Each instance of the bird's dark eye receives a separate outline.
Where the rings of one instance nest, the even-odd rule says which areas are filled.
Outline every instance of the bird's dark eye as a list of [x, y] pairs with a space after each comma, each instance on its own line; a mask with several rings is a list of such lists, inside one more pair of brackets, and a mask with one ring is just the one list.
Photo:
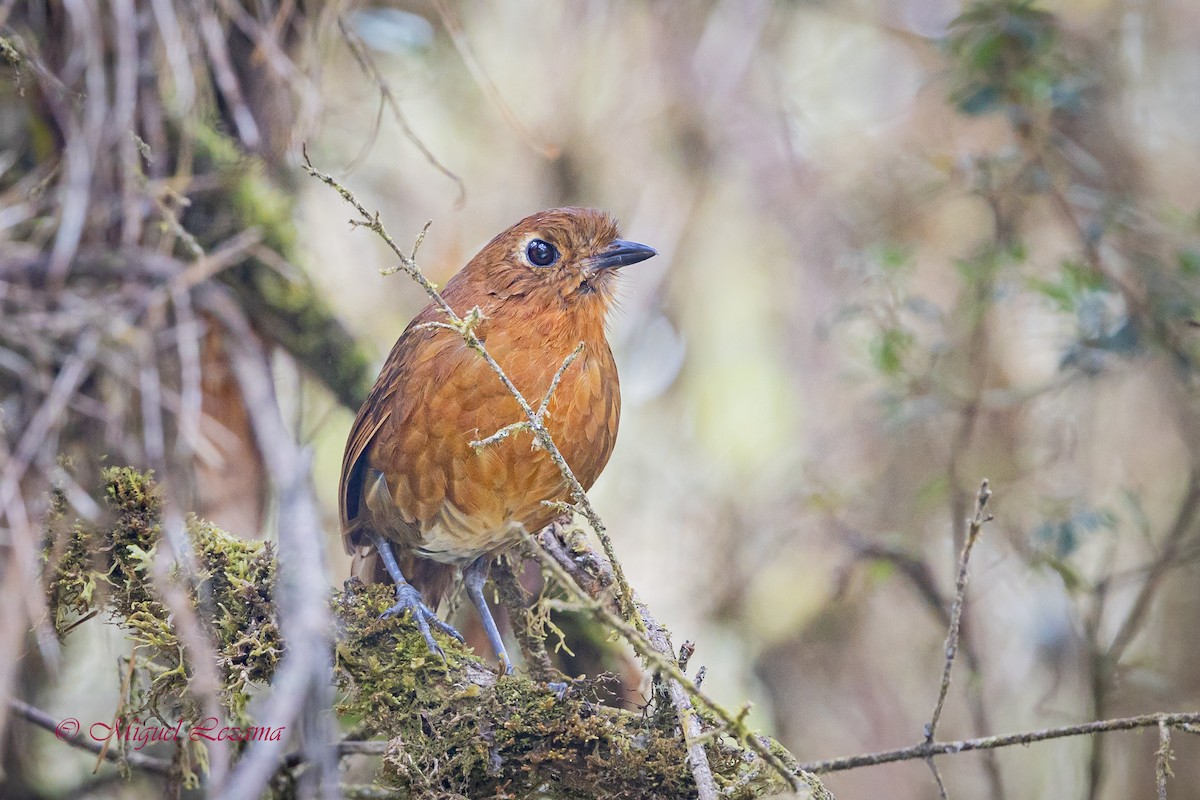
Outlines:
[[559, 252], [552, 244], [540, 239], [535, 239], [530, 241], [526, 248], [526, 256], [531, 264], [538, 267], [547, 267], [555, 263], [559, 257]]

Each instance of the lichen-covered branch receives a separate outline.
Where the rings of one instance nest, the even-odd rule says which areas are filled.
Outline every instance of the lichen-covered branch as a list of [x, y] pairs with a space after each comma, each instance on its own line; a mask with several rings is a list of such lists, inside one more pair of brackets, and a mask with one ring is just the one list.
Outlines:
[[[598, 683], [574, 681], [564, 693], [526, 677], [499, 677], [454, 640], [441, 641], [448, 661], [431, 658], [420, 634], [404, 620], [378, 618], [393, 600], [389, 587], [352, 582], [330, 596], [337, 629], [335, 673], [342, 697], [337, 710], [361, 738], [387, 739], [377, 780], [391, 798], [526, 795], [535, 791], [544, 797], [691, 798], [698, 792], [687, 761], [687, 747], [672, 718], [603, 706], [597, 699]], [[105, 495], [115, 520], [103, 529], [73, 523], [64, 552], [47, 554], [49, 598], [56, 627], [65, 633], [78, 616], [106, 609], [138, 645], [148, 705], [167, 718], [196, 712], [190, 705], [191, 670], [181, 654], [180, 639], [156, 594], [150, 573], [162, 532], [160, 493], [148, 476], [128, 468], [107, 471]], [[226, 712], [247, 724], [254, 708], [248, 701], [254, 686], [270, 682], [287, 649], [278, 632], [274, 602], [276, 567], [272, 545], [238, 539], [198, 519], [188, 523], [201, 581], [189, 593], [203, 610], [218, 659]], [[710, 736], [702, 743], [716, 783], [726, 797], [743, 798], [770, 796], [788, 788], [780, 777], [728, 740]], [[296, 772], [307, 767], [302, 757], [285, 759], [279, 769]], [[343, 742], [342, 754], [358, 749]]]

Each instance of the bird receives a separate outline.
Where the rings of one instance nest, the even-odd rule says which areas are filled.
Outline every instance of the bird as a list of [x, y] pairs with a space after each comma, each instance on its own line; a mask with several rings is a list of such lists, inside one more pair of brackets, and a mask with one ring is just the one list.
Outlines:
[[[434, 612], [459, 575], [503, 672], [514, 670], [483, 593], [492, 560], [521, 541], [522, 531], [537, 532], [561, 513], [552, 503], [571, 501], [571, 487], [546, 450], [537, 448], [527, 427], [481, 446], [481, 442], [526, 417], [516, 399], [483, 357], [450, 325], [442, 308], [433, 301], [416, 315], [395, 343], [351, 427], [342, 464], [339, 495], [342, 542], [352, 558], [352, 574], [366, 582], [393, 582], [397, 600], [382, 617], [410, 615], [432, 653], [446, 657], [431, 633], [436, 629], [461, 642], [463, 636]], [[537, 409], [560, 371], [559, 382], [548, 401], [543, 424], [583, 489], [591, 488], [612, 455], [620, 418], [620, 391], [616, 364], [606, 336], [606, 317], [613, 304], [618, 270], [657, 255], [655, 248], [621, 238], [617, 221], [603, 210], [567, 206], [532, 214], [491, 239], [445, 286], [441, 296], [459, 318], [474, 317], [473, 332], [527, 401]]]

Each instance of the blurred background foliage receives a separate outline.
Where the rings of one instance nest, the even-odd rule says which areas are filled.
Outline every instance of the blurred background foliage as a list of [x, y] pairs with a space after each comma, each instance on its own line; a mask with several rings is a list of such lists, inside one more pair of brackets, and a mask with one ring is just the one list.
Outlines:
[[[954, 563], [979, 479], [991, 478], [995, 518], [974, 555], [963, 654], [940, 735], [949, 738], [1015, 731], [1149, 711], [1194, 709], [1200, 696], [1200, 525], [1196, 304], [1200, 296], [1200, 17], [1186, 0], [803, 2], [724, 0], [696, 4], [577, 2], [403, 2], [346, 8], [312, 40], [314, 110], [270, 167], [287, 215], [287, 256], [376, 365], [425, 298], [415, 285], [377, 272], [391, 263], [379, 240], [348, 228], [343, 201], [318, 183], [295, 178], [300, 137], [317, 165], [349, 186], [403, 244], [433, 219], [419, 261], [442, 284], [492, 235], [535, 209], [570, 204], [604, 207], [621, 218], [624, 235], [656, 246], [661, 256], [627, 271], [610, 329], [626, 400], [617, 452], [592, 494], [637, 590], [679, 639], [695, 639], [710, 691], [732, 706], [753, 698], [752, 720], [806, 761], [917, 742], [936, 696]], [[1151, 797], [1158, 736], [1149, 731], [940, 759], [952, 797]], [[298, 433], [315, 448], [315, 481], [335, 530], [337, 473], [357, 391], [352, 372], [322, 379], [305, 349], [281, 344], [276, 381]], [[915, 762], [828, 776], [838, 797], [936, 797], [926, 765]], [[1171, 798], [1200, 798], [1197, 743], [1177, 736]], [[348, 570], [331, 534], [334, 580]]]

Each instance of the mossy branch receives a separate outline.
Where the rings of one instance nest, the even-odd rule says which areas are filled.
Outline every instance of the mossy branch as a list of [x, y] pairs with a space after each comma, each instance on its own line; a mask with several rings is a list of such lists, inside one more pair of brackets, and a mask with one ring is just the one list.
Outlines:
[[[173, 224], [192, 247], [209, 249], [250, 226], [259, 230], [263, 242], [215, 274], [233, 293], [258, 332], [288, 352], [299, 364], [331, 392], [341, 405], [356, 411], [371, 387], [372, 374], [370, 358], [335, 314], [307, 274], [291, 266], [297, 255], [293, 195], [274, 181], [262, 160], [241, 152], [232, 141], [215, 131], [201, 126], [197, 143], [202, 165], [210, 167], [220, 182], [213, 191], [194, 193], [182, 218]], [[175, 215], [160, 204], [164, 219], [170, 224]], [[193, 238], [188, 230], [203, 231], [199, 239]]]
[[[545, 684], [519, 677], [500, 678], [454, 640], [441, 640], [448, 661], [431, 658], [420, 634], [405, 620], [378, 618], [394, 599], [387, 585], [366, 586], [353, 580], [330, 598], [337, 625], [335, 675], [342, 696], [337, 711], [354, 725], [358, 737], [386, 737], [386, 743], [342, 743], [339, 752], [383, 751], [378, 781], [394, 797], [526, 795], [535, 792], [544, 797], [594, 796], [601, 775], [606, 797], [694, 797], [697, 789], [688, 767], [686, 745], [670, 718], [603, 706], [596, 699], [598, 684], [577, 680], [561, 695]], [[77, 617], [106, 609], [137, 644], [155, 712], [169, 719], [190, 714], [192, 670], [180, 646], [180, 637], [159, 599], [149, 566], [156, 557], [162, 531], [160, 493], [149, 476], [128, 468], [106, 471], [104, 493], [115, 520], [104, 529], [72, 524], [64, 551], [47, 553], [47, 581], [55, 625], [65, 635]], [[286, 650], [276, 627], [274, 552], [269, 544], [239, 539], [194, 517], [187, 526], [196, 554], [199, 583], [188, 592], [206, 620], [222, 674], [221, 696], [231, 717], [248, 724], [254, 687], [270, 682]], [[773, 795], [788, 788], [781, 778], [728, 741], [714, 735], [702, 744], [723, 795], [741, 799]], [[293, 771], [305, 769], [300, 758], [290, 758], [280, 768]]]
[[[684, 672], [671, 653], [670, 645], [665, 641], [655, 643], [652, 638], [666, 639], [665, 630], [651, 620], [647, 626], [652, 634], [644, 636], [580, 586], [585, 583], [598, 587], [612, 582], [601, 577], [609, 568], [608, 564], [600, 562], [596, 554], [591, 554], [590, 563], [596, 564], [599, 575], [586, 576], [594, 580], [578, 580], [573, 576], [572, 560], [556, 558], [554, 553], [562, 551], [558, 548], [545, 546], [529, 534], [525, 534], [527, 544], [544, 568], [578, 605], [607, 627], [620, 633], [655, 670], [664, 674], [688, 696], [694, 699], [719, 720], [725, 730], [780, 774], [787, 777], [793, 789], [799, 788], [795, 778], [795, 771], [776, 750], [776, 746], [750, 731], [744, 720], [747, 709], [735, 714], [703, 692]], [[689, 705], [676, 701], [680, 709], [680, 724], [687, 740], [699, 733], [699, 725], [693, 725], [694, 716]], [[816, 780], [808, 775], [801, 775], [801, 779], [811, 783]], [[643, 604], [637, 603], [640, 612], [645, 613]], [[542, 536], [553, 536], [549, 530]]]

